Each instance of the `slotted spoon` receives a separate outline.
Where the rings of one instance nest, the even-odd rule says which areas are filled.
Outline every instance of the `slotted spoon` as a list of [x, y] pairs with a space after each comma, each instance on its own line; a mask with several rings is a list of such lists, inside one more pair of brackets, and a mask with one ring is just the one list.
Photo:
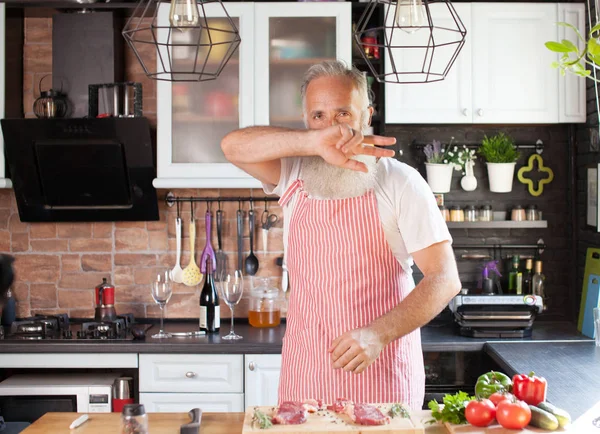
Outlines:
[[183, 283], [187, 286], [195, 286], [199, 284], [202, 280], [203, 276], [200, 271], [200, 270], [195, 261], [195, 236], [196, 228], [193, 211], [193, 202], [192, 204], [192, 208], [189, 231], [190, 233], [190, 261], [183, 271]]

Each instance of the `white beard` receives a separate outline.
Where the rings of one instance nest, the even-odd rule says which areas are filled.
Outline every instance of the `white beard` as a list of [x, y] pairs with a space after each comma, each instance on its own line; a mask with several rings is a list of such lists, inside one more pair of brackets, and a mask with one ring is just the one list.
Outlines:
[[305, 191], [313, 197], [317, 199], [342, 199], [361, 196], [374, 187], [376, 178], [377, 168], [377, 162], [376, 157], [363, 155], [359, 155], [352, 158], [363, 163], [367, 166], [368, 173], [361, 172], [332, 165], [328, 163], [319, 156], [303, 157], [301, 165], [301, 178], [303, 181]]

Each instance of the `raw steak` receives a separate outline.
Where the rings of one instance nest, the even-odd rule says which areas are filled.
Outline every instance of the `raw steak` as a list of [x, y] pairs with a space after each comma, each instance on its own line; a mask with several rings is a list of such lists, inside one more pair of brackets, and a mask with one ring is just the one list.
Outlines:
[[300, 402], [286, 401], [280, 405], [276, 414], [272, 420], [274, 424], [289, 425], [295, 425], [305, 423], [307, 419], [307, 412], [306, 408], [304, 404]]
[[335, 402], [327, 407], [327, 409], [333, 411], [337, 413], [343, 413], [347, 412], [348, 407], [352, 405], [352, 401], [348, 400], [345, 398], [337, 398]]
[[366, 404], [358, 403], [353, 405], [353, 411], [351, 415], [350, 414], [351, 418], [355, 423], [363, 425], [384, 425], [390, 423], [391, 420], [390, 417], [384, 415], [379, 409], [372, 405]]
[[309, 399], [305, 401], [304, 402], [304, 406], [310, 414], [311, 413], [315, 413], [325, 408], [323, 406], [323, 402], [321, 399], [317, 400], [313, 399]]

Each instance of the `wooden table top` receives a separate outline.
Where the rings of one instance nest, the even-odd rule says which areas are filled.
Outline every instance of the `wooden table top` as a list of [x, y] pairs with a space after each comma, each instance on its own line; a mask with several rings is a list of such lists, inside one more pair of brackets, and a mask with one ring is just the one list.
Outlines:
[[[89, 413], [89, 419], [77, 428], [70, 430], [69, 425], [82, 414], [70, 413], [47, 413], [21, 433], [26, 434], [62, 434], [66, 433], [79, 434], [120, 434], [120, 413]], [[202, 434], [234, 434], [242, 432], [244, 413], [203, 413], [200, 430]], [[179, 434], [181, 425], [189, 423], [190, 419], [187, 413], [149, 413], [149, 433], [154, 434]]]

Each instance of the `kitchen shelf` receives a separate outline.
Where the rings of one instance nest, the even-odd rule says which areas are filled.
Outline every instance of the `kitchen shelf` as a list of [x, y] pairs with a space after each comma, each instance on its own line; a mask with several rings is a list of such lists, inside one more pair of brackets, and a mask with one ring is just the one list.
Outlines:
[[475, 229], [519, 229], [548, 228], [548, 221], [514, 221], [506, 220], [507, 221], [473, 222], [447, 222], [448, 228], [461, 228], [466, 229], [470, 228]]

